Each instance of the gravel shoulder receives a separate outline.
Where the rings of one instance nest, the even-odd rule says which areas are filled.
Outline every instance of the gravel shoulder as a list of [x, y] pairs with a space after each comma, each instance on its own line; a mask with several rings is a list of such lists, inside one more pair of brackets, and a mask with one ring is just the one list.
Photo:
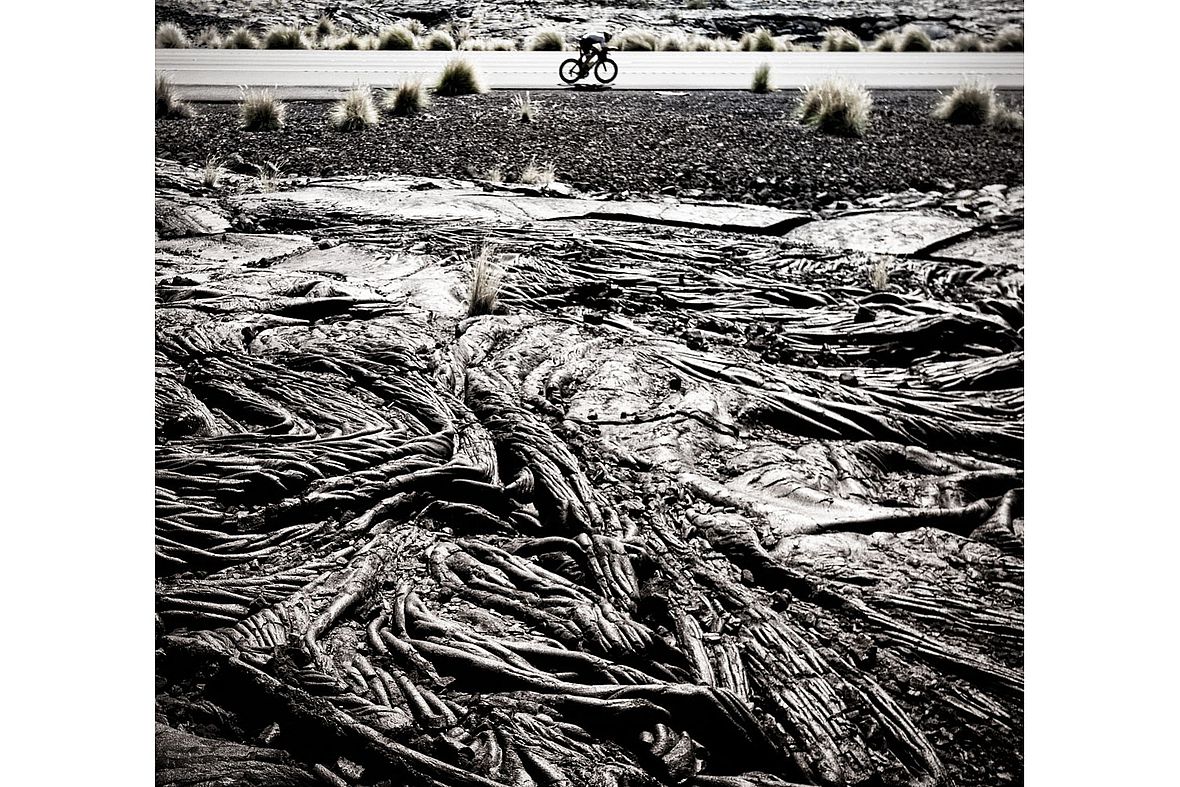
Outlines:
[[[620, 197], [659, 194], [809, 209], [842, 200], [909, 189], [967, 189], [992, 184], [1023, 185], [1024, 135], [982, 128], [950, 126], [929, 117], [939, 94], [933, 91], [876, 91], [872, 127], [863, 140], [823, 136], [793, 119], [799, 95], [793, 90], [762, 96], [726, 90], [683, 93], [534, 91], [535, 121], [520, 123], [510, 92], [436, 100], [430, 110], [415, 118], [383, 118], [379, 126], [360, 132], [338, 132], [327, 127], [327, 102], [289, 102], [286, 128], [276, 132], [244, 132], [239, 126], [235, 104], [202, 104], [192, 119], [156, 121], [156, 155], [194, 162], [213, 156], [253, 163], [274, 162], [287, 174], [312, 175], [354, 174], [471, 177], [498, 168], [506, 180], [515, 180], [530, 162], [554, 165], [558, 180], [588, 192]], [[1023, 92], [1005, 93], [1005, 102], [1023, 112]]]

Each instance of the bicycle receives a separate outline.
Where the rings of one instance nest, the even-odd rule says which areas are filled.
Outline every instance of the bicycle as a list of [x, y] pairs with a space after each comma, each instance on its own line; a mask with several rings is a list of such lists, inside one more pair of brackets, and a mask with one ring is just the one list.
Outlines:
[[594, 77], [601, 83], [606, 84], [614, 81], [618, 73], [618, 67], [616, 62], [610, 58], [609, 53], [605, 50], [589, 52], [576, 58], [571, 58], [562, 62], [559, 68], [559, 75], [562, 81], [568, 84], [573, 84], [582, 79], [586, 78], [591, 72], [590, 62], [597, 60], [593, 68]]

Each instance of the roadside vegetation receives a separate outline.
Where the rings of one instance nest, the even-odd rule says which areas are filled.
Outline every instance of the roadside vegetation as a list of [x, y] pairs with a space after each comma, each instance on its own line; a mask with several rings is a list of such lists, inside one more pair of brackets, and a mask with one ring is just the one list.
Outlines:
[[943, 96], [936, 105], [932, 113], [935, 118], [954, 125], [989, 126], [1000, 131], [1011, 132], [1023, 130], [1024, 124], [1023, 116], [1017, 111], [1005, 105], [996, 94], [994, 87], [975, 81], [960, 84], [949, 94]]
[[455, 50], [457, 46], [453, 37], [445, 31], [441, 30], [436, 30], [423, 39], [421, 48], [425, 50], [446, 51], [451, 50]]
[[185, 118], [192, 117], [195, 113], [190, 104], [181, 100], [177, 94], [175, 86], [166, 74], [157, 74], [155, 85], [155, 115], [156, 119], [169, 118]]
[[533, 123], [536, 110], [535, 106], [531, 100], [530, 95], [527, 91], [522, 94], [517, 94], [513, 97], [514, 107], [521, 123]]
[[163, 23], [156, 28], [156, 49], [177, 48], [188, 48], [192, 45], [187, 35], [178, 25], [171, 23]]
[[378, 50], [412, 50], [416, 48], [416, 42], [414, 34], [407, 28], [401, 25], [395, 25], [382, 30], [378, 36]]
[[771, 75], [771, 69], [769, 63], [763, 63], [756, 68], [753, 76], [750, 90], [755, 93], [762, 94], [769, 93], [774, 91]]
[[356, 85], [343, 98], [333, 105], [328, 114], [328, 121], [330, 126], [339, 131], [359, 131], [375, 125], [379, 122], [378, 112], [374, 103], [371, 90], [368, 86]]
[[856, 52], [863, 50], [863, 42], [853, 33], [845, 28], [831, 27], [824, 30], [820, 50], [825, 51]]
[[302, 31], [296, 28], [284, 26], [277, 26], [268, 30], [263, 40], [263, 46], [267, 49], [290, 50], [307, 49], [308, 47]]
[[243, 130], [251, 131], [278, 131], [285, 125], [286, 108], [282, 101], [278, 100], [270, 91], [265, 89], [244, 91], [240, 107], [240, 117]]
[[811, 86], [804, 91], [798, 110], [798, 117], [800, 121], [826, 134], [849, 137], [863, 137], [869, 126], [870, 114], [873, 102], [871, 92], [845, 79], [829, 79]]
[[[467, 28], [446, 25], [430, 31], [417, 19], [405, 19], [372, 35], [351, 31], [325, 17], [303, 29], [287, 26], [272, 27], [260, 39], [246, 27], [238, 27], [223, 38], [215, 28], [205, 28], [193, 41], [179, 25], [166, 22], [156, 28], [156, 48], [234, 48], [373, 50], [560, 51], [570, 50], [567, 31], [554, 27], [538, 28], [520, 38], [475, 38]], [[920, 25], [910, 24], [899, 30], [884, 31], [868, 43], [846, 28], [830, 27], [813, 40], [791, 41], [768, 28], [759, 27], [742, 34], [739, 38], [709, 37], [695, 33], [671, 32], [632, 27], [616, 32], [609, 46], [623, 51], [764, 52], [798, 51], [955, 52], [1022, 52], [1024, 48], [1024, 29], [1010, 26], [997, 32], [990, 40], [975, 33], [963, 33], [935, 40]]]
[[435, 93], [442, 96], [454, 96], [483, 93], [487, 90], [474, 66], [467, 60], [460, 58], [456, 58], [445, 65], [435, 86]]
[[525, 40], [523, 48], [530, 51], [563, 51], [567, 48], [564, 34], [556, 28], [543, 28], [535, 31]]
[[255, 49], [259, 47], [260, 43], [257, 37], [245, 26], [234, 28], [223, 41], [223, 47], [230, 49]]
[[428, 107], [430, 103], [429, 97], [419, 80], [409, 80], [403, 82], [395, 89], [387, 90], [384, 94], [381, 105], [382, 110], [391, 115], [405, 117], [416, 115]]

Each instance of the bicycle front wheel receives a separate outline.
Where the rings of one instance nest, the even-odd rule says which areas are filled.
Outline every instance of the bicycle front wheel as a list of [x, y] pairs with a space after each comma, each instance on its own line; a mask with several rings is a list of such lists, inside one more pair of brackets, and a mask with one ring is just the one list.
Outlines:
[[614, 60], [608, 59], [603, 59], [598, 62], [594, 70], [595, 76], [600, 83], [610, 83], [617, 77], [618, 67]]
[[559, 75], [562, 81], [568, 84], [573, 84], [579, 80], [582, 76], [582, 68], [579, 60], [571, 58], [562, 62], [559, 68]]

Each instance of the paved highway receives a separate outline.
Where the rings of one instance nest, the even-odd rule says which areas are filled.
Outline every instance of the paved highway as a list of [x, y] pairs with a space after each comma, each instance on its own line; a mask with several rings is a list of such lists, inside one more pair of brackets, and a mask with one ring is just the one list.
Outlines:
[[[270, 87], [282, 98], [329, 99], [358, 82], [382, 88], [416, 76], [430, 83], [447, 61], [460, 55], [476, 65], [488, 86], [494, 89], [539, 89], [567, 87], [557, 77], [559, 62], [573, 54], [568, 52], [309, 51], [269, 50], [156, 49], [156, 71], [170, 74], [183, 96], [191, 100], [223, 101], [239, 99], [239, 86]], [[795, 52], [775, 53], [611, 52], [620, 67], [614, 89], [643, 90], [748, 89], [754, 69], [763, 62], [771, 63], [774, 83], [778, 88], [799, 88], [833, 75], [841, 75], [872, 89], [947, 88], [975, 76], [1000, 88], [1023, 88], [1023, 53], [873, 53]]]

